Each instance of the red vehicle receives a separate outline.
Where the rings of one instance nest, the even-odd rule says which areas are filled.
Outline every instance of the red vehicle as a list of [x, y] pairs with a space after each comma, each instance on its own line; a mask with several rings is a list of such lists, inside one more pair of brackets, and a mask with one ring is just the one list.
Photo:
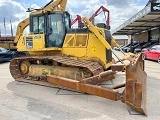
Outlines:
[[142, 52], [142, 55], [143, 59], [147, 59], [159, 61], [158, 62], [160, 65], [160, 45], [155, 45], [150, 48]]

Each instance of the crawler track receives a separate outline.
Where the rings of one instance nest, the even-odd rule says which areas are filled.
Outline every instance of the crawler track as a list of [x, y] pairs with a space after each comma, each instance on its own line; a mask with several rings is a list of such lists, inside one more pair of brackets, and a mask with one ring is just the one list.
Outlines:
[[55, 62], [59, 64], [57, 65], [62, 65], [62, 64], [68, 67], [77, 67], [87, 69], [94, 75], [98, 75], [99, 73], [103, 72], [103, 68], [99, 63], [91, 61], [86, 61], [76, 60], [66, 56], [57, 55], [54, 55], [50, 56], [27, 56], [23, 57], [15, 58], [10, 62], [10, 72], [13, 78], [17, 81], [25, 82], [35, 84], [46, 86], [53, 86], [54, 88], [54, 85], [45, 81], [46, 80], [41, 80], [29, 79], [27, 75], [22, 73], [20, 70], [20, 63], [23, 61], [25, 61], [31, 64], [36, 64], [36, 62], [34, 62], [38, 60], [41, 61], [42, 65], [50, 65], [51, 61], [52, 63]]

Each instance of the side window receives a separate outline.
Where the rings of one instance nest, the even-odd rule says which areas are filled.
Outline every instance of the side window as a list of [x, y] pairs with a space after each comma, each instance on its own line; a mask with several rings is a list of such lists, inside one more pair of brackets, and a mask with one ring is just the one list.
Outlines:
[[0, 51], [1, 52], [2, 52], [1, 48]]
[[36, 30], [38, 33], [38, 17], [33, 17], [33, 29], [34, 33]]
[[38, 34], [39, 33], [45, 32], [44, 31], [44, 16], [35, 16], [37, 17], [33, 17], [33, 32]]
[[65, 15], [65, 25], [66, 29], [69, 29], [70, 27], [70, 16], [66, 14]]
[[42, 16], [40, 17], [39, 18], [39, 30], [44, 32], [44, 17]]

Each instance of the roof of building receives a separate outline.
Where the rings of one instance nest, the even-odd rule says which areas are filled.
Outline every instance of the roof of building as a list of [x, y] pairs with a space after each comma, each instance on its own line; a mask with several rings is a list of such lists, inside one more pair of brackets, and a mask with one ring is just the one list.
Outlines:
[[152, 29], [160, 26], [160, 3], [152, 3], [149, 1], [145, 7], [145, 8], [140, 11], [135, 15], [128, 20], [113, 31], [112, 32], [113, 35], [129, 35], [138, 34], [142, 32], [145, 32]]
[[4, 41], [8, 40], [6, 41], [10, 40], [14, 40], [14, 35], [13, 37], [11, 36], [0, 36], [0, 41]]

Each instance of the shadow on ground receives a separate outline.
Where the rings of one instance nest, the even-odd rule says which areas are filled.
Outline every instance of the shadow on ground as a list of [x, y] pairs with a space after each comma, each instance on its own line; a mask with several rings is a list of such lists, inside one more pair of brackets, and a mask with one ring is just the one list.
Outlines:
[[[106, 118], [115, 119], [123, 118], [123, 120], [133, 119], [140, 120], [153, 119], [158, 117], [155, 116], [160, 116], [160, 110], [159, 112], [160, 104], [160, 80], [156, 78], [148, 76], [147, 81], [147, 105], [148, 117], [142, 116], [144, 115], [134, 114], [130, 113], [130, 108], [128, 108], [125, 104], [118, 102], [116, 102], [97, 97], [89, 95], [82, 94], [75, 92], [63, 90], [57, 88], [53, 88], [35, 85], [30, 84], [21, 82], [14, 81], [9, 83], [6, 87], [11, 91], [13, 91], [14, 95], [20, 97], [27, 99], [28, 103], [27, 104], [27, 108], [29, 111], [33, 111], [41, 114], [50, 116], [50, 118], [54, 120], [56, 119], [60, 120], [67, 119], [73, 120], [76, 118], [77, 120], [84, 119], [94, 119], [96, 120], [103, 119], [105, 120]], [[44, 118], [44, 120], [47, 120], [47, 118]]]

